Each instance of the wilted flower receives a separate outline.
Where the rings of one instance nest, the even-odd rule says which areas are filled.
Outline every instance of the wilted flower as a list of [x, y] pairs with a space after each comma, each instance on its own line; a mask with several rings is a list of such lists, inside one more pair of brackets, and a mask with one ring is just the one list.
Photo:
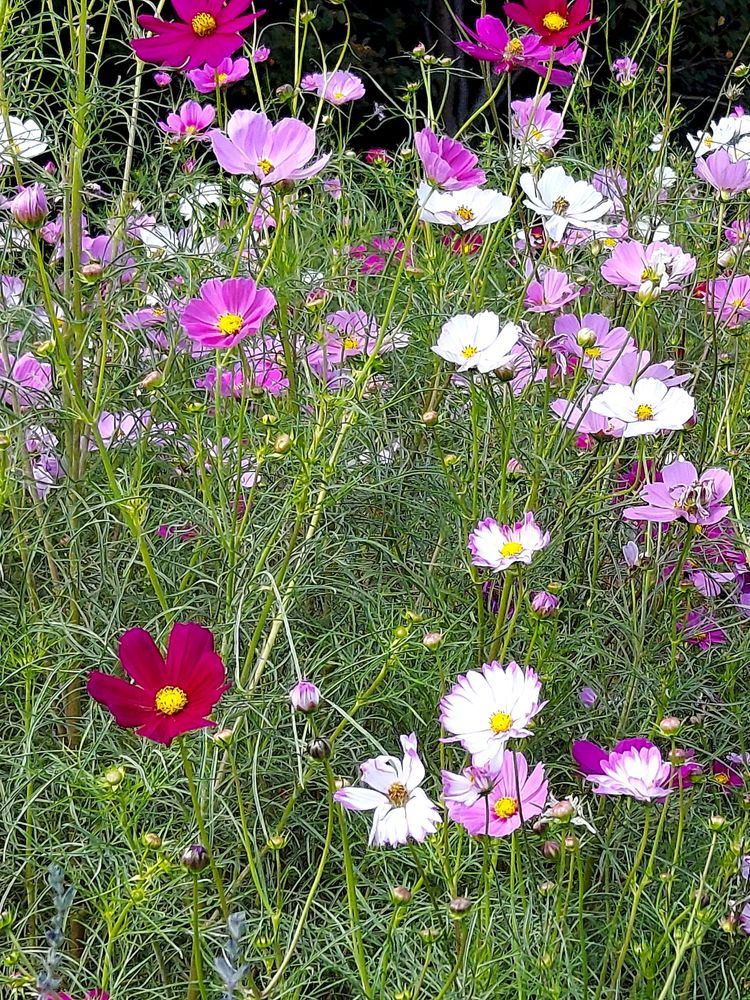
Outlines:
[[474, 565], [489, 568], [495, 571], [503, 571], [516, 562], [530, 564], [534, 555], [548, 545], [550, 540], [549, 532], [542, 531], [535, 519], [533, 512], [526, 512], [523, 521], [510, 525], [501, 525], [492, 517], [479, 522], [469, 535], [468, 544]]

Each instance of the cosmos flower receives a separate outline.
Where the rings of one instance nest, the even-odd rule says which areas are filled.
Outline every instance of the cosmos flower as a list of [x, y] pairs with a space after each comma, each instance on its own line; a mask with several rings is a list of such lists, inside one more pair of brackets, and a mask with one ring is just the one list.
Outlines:
[[688, 614], [685, 622], [677, 622], [677, 629], [688, 644], [697, 647], [702, 651], [706, 651], [713, 645], [722, 645], [727, 643], [727, 636], [710, 617], [696, 610], [692, 610]]
[[215, 66], [242, 46], [243, 39], [240, 33], [254, 23], [265, 11], [244, 14], [252, 0], [209, 0], [172, 0], [179, 20], [166, 22], [146, 13], [137, 18], [139, 26], [152, 33], [150, 37], [131, 39], [131, 45], [137, 57], [143, 61], [188, 70], [205, 64]]
[[286, 118], [274, 125], [264, 113], [238, 109], [229, 117], [226, 127], [226, 134], [216, 129], [209, 133], [216, 158], [223, 169], [232, 174], [242, 174], [252, 176], [263, 186], [288, 181], [298, 181], [308, 179], [321, 171], [330, 159], [329, 153], [310, 163], [315, 154], [316, 136], [312, 128], [295, 118]]
[[206, 64], [201, 67], [189, 71], [186, 75], [195, 88], [201, 93], [214, 93], [217, 87], [222, 88], [226, 87], [245, 78], [250, 73], [250, 64], [246, 58], [233, 59], [228, 56], [220, 60], [216, 67]]
[[478, 767], [499, 767], [509, 739], [528, 737], [532, 734], [528, 724], [547, 703], [540, 700], [541, 683], [535, 671], [530, 668], [523, 669], [513, 660], [505, 667], [496, 660], [482, 665], [481, 671], [472, 670], [461, 676], [440, 702], [440, 723], [451, 736], [450, 741], [458, 741], [472, 757], [472, 763]]
[[706, 289], [706, 308], [721, 322], [731, 329], [746, 323], [750, 318], [750, 276], [742, 275], [735, 275], [729, 278], [719, 278], [708, 281]]
[[741, 776], [737, 771], [727, 764], [720, 760], [716, 760], [712, 764], [710, 777], [712, 781], [719, 785], [725, 794], [729, 794], [733, 788], [737, 788], [744, 787], [744, 782]]
[[509, 215], [512, 204], [511, 198], [495, 190], [476, 187], [465, 188], [461, 190], [440, 191], [426, 182], [421, 182], [417, 194], [420, 209], [420, 221], [436, 224], [453, 226], [465, 231], [481, 225], [488, 225], [501, 220]]
[[50, 364], [37, 360], [32, 353], [26, 353], [15, 359], [9, 355], [10, 370], [6, 371], [5, 360], [0, 356], [0, 400], [11, 407], [16, 400], [21, 410], [38, 407], [43, 404], [43, 397], [52, 387], [52, 369]]
[[[535, 33], [527, 33], [511, 38], [502, 20], [489, 14], [477, 19], [473, 31], [460, 22], [462, 28], [469, 38], [455, 43], [458, 48], [477, 60], [489, 63], [497, 74], [508, 73], [518, 69], [528, 69], [543, 77], [547, 76], [549, 64], [553, 60], [563, 66], [578, 65], [584, 54], [576, 42], [555, 51], [550, 45], [544, 44]], [[550, 83], [568, 87], [573, 81], [572, 73], [554, 66], [549, 77]]]
[[460, 142], [449, 137], [437, 137], [431, 128], [425, 128], [415, 134], [414, 141], [416, 150], [428, 179], [431, 183], [445, 191], [456, 191], [483, 185], [487, 179], [484, 171], [477, 167], [478, 157]]
[[120, 638], [119, 657], [123, 668], [134, 683], [97, 671], [91, 673], [87, 686], [89, 694], [112, 712], [118, 725], [127, 728], [134, 728], [139, 736], [167, 745], [176, 737], [197, 729], [217, 725], [207, 718], [230, 685], [226, 683], [224, 664], [215, 651], [212, 631], [195, 623], [174, 624], [171, 631], [165, 660], [148, 632], [139, 628], [130, 629]]
[[550, 405], [551, 410], [567, 429], [584, 436], [599, 439], [611, 437], [621, 437], [625, 426], [624, 422], [594, 412], [591, 408], [591, 401], [593, 397], [587, 393], [583, 393], [576, 402], [563, 398], [556, 399]]
[[623, 438], [655, 433], [662, 430], [680, 430], [692, 418], [695, 410], [695, 401], [689, 393], [678, 387], [667, 387], [660, 379], [648, 378], [638, 378], [634, 386], [617, 384], [609, 386], [591, 400], [590, 407], [594, 412], [624, 424]]
[[611, 68], [616, 81], [623, 87], [628, 87], [633, 84], [639, 70], [639, 65], [631, 57], [620, 57], [614, 61]]
[[595, 794], [618, 796], [628, 796], [640, 801], [646, 802], [667, 797], [671, 791], [672, 768], [668, 761], [663, 760], [660, 750], [653, 745], [632, 745], [635, 741], [631, 741], [631, 747], [619, 751], [615, 749], [599, 762], [599, 772], [590, 772], [584, 776], [593, 783]]
[[550, 541], [550, 532], [541, 530], [532, 512], [526, 512], [523, 521], [510, 525], [501, 525], [492, 517], [479, 522], [469, 535], [468, 544], [474, 566], [489, 568], [497, 572], [504, 570], [518, 562], [530, 564], [535, 554], [546, 547]]
[[443, 773], [444, 797], [452, 819], [463, 826], [473, 836], [505, 837], [511, 834], [526, 822], [542, 813], [548, 799], [548, 785], [543, 764], [539, 762], [530, 774], [527, 759], [522, 753], [510, 751], [505, 753], [500, 764], [494, 772], [484, 777], [485, 786], [490, 786], [473, 800], [461, 802], [452, 796], [450, 792], [457, 791], [461, 795], [461, 786], [455, 779], [460, 777], [447, 772]]
[[567, 45], [573, 38], [595, 23], [597, 19], [588, 19], [589, 5], [588, 0], [574, 0], [569, 7], [567, 0], [523, 0], [522, 3], [511, 2], [504, 5], [503, 11], [510, 20], [530, 28], [540, 36], [542, 42], [556, 48]]
[[598, 220], [613, 210], [612, 202], [586, 181], [578, 181], [568, 175], [562, 166], [553, 166], [545, 169], [538, 178], [529, 173], [522, 175], [519, 182], [526, 196], [524, 204], [535, 213], [544, 217], [544, 228], [551, 240], [560, 241], [568, 227], [596, 232], [602, 231], [605, 227]]
[[275, 308], [276, 300], [270, 290], [257, 286], [251, 278], [230, 278], [226, 279], [211, 279], [201, 284], [199, 296], [190, 300], [182, 311], [180, 321], [187, 335], [194, 340], [207, 347], [230, 348], [246, 337], [259, 333], [263, 319]]
[[636, 352], [636, 344], [626, 327], [610, 327], [610, 320], [605, 315], [597, 313], [587, 313], [581, 318], [571, 313], [565, 313], [555, 319], [553, 336], [549, 342], [549, 348], [553, 353], [562, 354], [564, 358], [573, 358], [598, 379], [605, 377], [622, 356]]
[[158, 121], [158, 127], [164, 132], [177, 138], [183, 138], [200, 137], [200, 133], [204, 132], [213, 123], [216, 113], [215, 108], [211, 105], [201, 106], [198, 102], [190, 100], [182, 104], [177, 113], [169, 113], [166, 122]]
[[658, 241], [646, 245], [632, 239], [618, 243], [609, 259], [602, 264], [600, 271], [605, 280], [628, 291], [637, 293], [640, 299], [651, 300], [666, 291], [675, 291], [683, 286], [696, 269], [696, 258], [684, 252], [681, 247]]
[[711, 525], [723, 519], [730, 512], [731, 506], [720, 503], [731, 490], [733, 481], [731, 473], [719, 468], [710, 468], [699, 476], [694, 464], [678, 459], [662, 468], [662, 481], [643, 485], [639, 497], [645, 505], [625, 508], [623, 515], [626, 519], [666, 523], [680, 519], [692, 524]]
[[520, 145], [512, 153], [513, 160], [527, 166], [533, 165], [541, 155], [548, 154], [559, 142], [565, 134], [562, 115], [549, 109], [552, 94], [548, 92], [539, 97], [533, 97], [511, 102], [512, 117], [511, 122], [511, 133]]
[[330, 74], [315, 73], [306, 75], [301, 79], [300, 88], [305, 91], [313, 91], [317, 97], [337, 107], [350, 102], [360, 99], [365, 96], [365, 88], [361, 78], [350, 72], [342, 70], [338, 70]]
[[420, 786], [425, 776], [425, 769], [418, 755], [416, 734], [412, 734], [399, 737], [405, 755], [402, 760], [390, 755], [381, 755], [360, 764], [361, 780], [370, 787], [346, 787], [334, 792], [334, 800], [348, 810], [374, 812], [368, 843], [376, 846], [405, 844], [411, 839], [422, 842], [435, 831], [442, 820], [439, 811]]
[[734, 195], [750, 189], [750, 160], [745, 159], [734, 161], [725, 149], [719, 149], [704, 157], [700, 157], [696, 160], [695, 174], [715, 189], [723, 200], [728, 200]]
[[432, 349], [441, 359], [456, 364], [459, 372], [475, 369], [480, 372], [486, 373], [510, 364], [510, 352], [520, 337], [520, 327], [512, 323], [505, 324], [501, 330], [499, 317], [493, 312], [486, 311], [475, 315], [462, 314], [455, 316], [443, 325], [438, 342]]
[[32, 159], [47, 151], [49, 147], [43, 136], [41, 126], [31, 118], [24, 120], [10, 114], [7, 123], [0, 117], [0, 163], [12, 163], [14, 158], [20, 161]]
[[579, 297], [582, 291], [581, 287], [571, 280], [567, 274], [552, 268], [546, 268], [541, 270], [539, 279], [530, 282], [527, 287], [523, 305], [529, 311], [542, 313], [559, 311], [565, 305]]

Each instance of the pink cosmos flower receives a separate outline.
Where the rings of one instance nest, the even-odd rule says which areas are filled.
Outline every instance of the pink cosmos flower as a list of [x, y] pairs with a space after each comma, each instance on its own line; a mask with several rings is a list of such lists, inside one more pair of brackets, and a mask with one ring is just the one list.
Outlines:
[[547, 92], [539, 98], [534, 97], [511, 102], [512, 117], [511, 122], [511, 134], [523, 145], [522, 149], [531, 151], [531, 159], [525, 158], [522, 152], [522, 162], [528, 166], [538, 155], [552, 150], [564, 136], [566, 131], [563, 124], [563, 115], [550, 110], [551, 93]]
[[[473, 31], [463, 24], [462, 28], [470, 40], [455, 42], [456, 46], [475, 59], [490, 63], [497, 74], [506, 73], [518, 69], [528, 69], [544, 77], [553, 54], [551, 46], [542, 43], [538, 36], [530, 33], [511, 38], [501, 19], [489, 15], [478, 18]], [[568, 46], [556, 51], [553, 58], [562, 65], [573, 65], [579, 63], [583, 54], [576, 42]], [[573, 74], [554, 67], [550, 76], [550, 83], [568, 87], [573, 81]]]
[[623, 421], [596, 413], [589, 407], [593, 397], [589, 394], [582, 394], [576, 402], [563, 398], [556, 399], [550, 405], [550, 409], [568, 430], [578, 433], [583, 436], [596, 439], [617, 438], [622, 436], [625, 425]]
[[359, 811], [373, 811], [373, 820], [368, 843], [377, 846], [406, 844], [410, 838], [422, 843], [435, 830], [442, 820], [440, 813], [421, 787], [426, 772], [418, 754], [416, 734], [412, 734], [399, 737], [404, 753], [403, 761], [391, 755], [380, 755], [361, 764], [360, 771], [363, 782], [370, 787], [346, 787], [334, 792], [334, 800], [348, 810]]
[[695, 174], [715, 189], [723, 200], [728, 200], [734, 195], [750, 189], [750, 161], [743, 159], [734, 161], [726, 149], [722, 148], [706, 156], [698, 158], [695, 165]]
[[486, 180], [485, 172], [477, 167], [478, 157], [461, 143], [449, 137], [438, 138], [431, 128], [425, 128], [415, 134], [414, 140], [416, 149], [424, 168], [428, 180], [443, 190], [459, 190], [484, 184]]
[[313, 129], [294, 118], [286, 118], [274, 125], [265, 114], [248, 110], [238, 110], [231, 115], [226, 125], [226, 135], [216, 129], [209, 134], [215, 155], [221, 167], [229, 173], [251, 175], [262, 185], [270, 185], [285, 181], [297, 181], [307, 179], [320, 172], [328, 162], [331, 154], [326, 154], [311, 164], [310, 160], [315, 154], [316, 135]]
[[154, 81], [158, 86], [163, 87], [167, 87], [171, 82], [173, 76], [169, 73], [160, 71], [153, 74]]
[[660, 750], [652, 744], [639, 746], [636, 743], [648, 744], [648, 741], [631, 741], [630, 747], [622, 750], [615, 749], [598, 762], [598, 771], [586, 773], [585, 777], [593, 783], [595, 793], [604, 795], [627, 796], [646, 802], [667, 797], [671, 791], [672, 769], [668, 761], [663, 760]]
[[548, 531], [542, 531], [535, 519], [533, 512], [526, 512], [523, 521], [510, 525], [500, 525], [493, 517], [483, 520], [469, 533], [468, 546], [472, 556], [472, 563], [477, 566], [489, 568], [496, 572], [502, 571], [519, 562], [529, 565], [535, 554], [549, 545], [550, 535]]
[[588, 19], [589, 7], [587, 0], [573, 0], [569, 7], [568, 0], [522, 0], [522, 2], [505, 3], [503, 9], [506, 17], [515, 22], [529, 27], [540, 36], [543, 42], [554, 47], [567, 45], [575, 35], [580, 34], [595, 23], [596, 19]]
[[640, 66], [630, 57], [620, 57], [614, 61], [611, 68], [617, 82], [623, 86], [629, 86], [634, 82]]
[[574, 359], [593, 374], [596, 379], [601, 379], [610, 373], [613, 367], [624, 355], [633, 354], [637, 349], [634, 339], [625, 327], [617, 327], [610, 329], [610, 321], [605, 315], [594, 313], [587, 313], [580, 319], [574, 314], [566, 313], [556, 318], [554, 325], [554, 334], [548, 344], [550, 351], [556, 354], [560, 354], [566, 359]]
[[330, 74], [312, 73], [303, 77], [300, 84], [302, 90], [315, 92], [316, 96], [337, 107], [350, 102], [360, 99], [365, 96], [365, 88], [361, 79], [350, 71], [338, 70]]
[[628, 738], [617, 743], [611, 752], [588, 740], [574, 741], [571, 748], [571, 753], [583, 776], [589, 778], [604, 774], [602, 765], [607, 761], [611, 753], [621, 753], [631, 749], [649, 748], [655, 746], [652, 742], [644, 738]]
[[198, 102], [190, 100], [182, 105], [177, 113], [169, 113], [166, 122], [158, 121], [158, 127], [167, 134], [180, 138], [196, 137], [207, 129], [214, 121], [216, 112], [212, 105], [201, 106]]
[[742, 275], [736, 275], [730, 278], [718, 278], [707, 283], [706, 307], [721, 322], [730, 328], [735, 328], [747, 322], [750, 318], [750, 276]]
[[600, 267], [601, 274], [609, 283], [639, 294], [639, 298], [651, 299], [666, 291], [680, 290], [696, 269], [696, 257], [684, 252], [680, 247], [659, 241], [646, 245], [634, 240], [628, 240], [618, 244], [607, 261]]
[[231, 278], [227, 279], [212, 279], [202, 284], [199, 296], [190, 300], [183, 310], [180, 321], [187, 335], [199, 343], [208, 347], [230, 348], [248, 336], [257, 334], [265, 317], [272, 311], [276, 304], [276, 299], [269, 289], [257, 287], [252, 278]]
[[535, 312], [556, 312], [565, 305], [579, 297], [582, 291], [581, 287], [570, 280], [567, 274], [551, 268], [545, 270], [541, 275], [541, 280], [536, 280], [529, 283], [524, 300], [524, 305], [527, 310]]
[[656, 379], [669, 388], [679, 386], [690, 379], [690, 374], [677, 375], [674, 370], [674, 362], [670, 361], [652, 363], [650, 352], [645, 351], [633, 352], [626, 351], [616, 360], [610, 363], [602, 375], [598, 376], [605, 385], [628, 385], [641, 378]]
[[685, 641], [690, 645], [696, 646], [703, 651], [707, 651], [712, 645], [722, 645], [727, 643], [727, 636], [710, 617], [693, 609], [688, 615], [685, 621], [677, 623], [677, 629], [682, 635]]
[[731, 507], [720, 502], [731, 491], [733, 480], [731, 474], [720, 468], [710, 468], [699, 476], [693, 463], [676, 460], [663, 468], [661, 482], [647, 484], [641, 489], [640, 498], [646, 506], [629, 507], [622, 511], [625, 519], [667, 523], [681, 518], [690, 524], [711, 525], [723, 519], [730, 512]]
[[265, 11], [243, 14], [252, 3], [246, 0], [206, 0], [171, 0], [179, 21], [164, 21], [147, 14], [138, 16], [138, 25], [152, 33], [151, 37], [130, 40], [137, 57], [143, 61], [184, 69], [190, 69], [206, 63], [214, 66], [241, 47], [244, 43], [240, 32], [252, 25]]
[[6, 371], [4, 359], [0, 356], [0, 400], [7, 405], [12, 406], [15, 399], [21, 409], [37, 407], [42, 403], [41, 397], [50, 390], [52, 383], [52, 369], [49, 363], [39, 361], [30, 353], [25, 353], [16, 359], [10, 358], [10, 372]]
[[[307, 360], [312, 370], [322, 377], [328, 378], [331, 374], [331, 369], [340, 367], [347, 359], [365, 354], [370, 356], [376, 348], [380, 326], [377, 321], [362, 310], [354, 311], [340, 310], [326, 316], [326, 325], [323, 332], [323, 343], [314, 345], [307, 355]], [[379, 353], [386, 353], [405, 344], [406, 340], [402, 334], [388, 334], [379, 346]]]
[[[507, 751], [497, 771], [481, 777], [479, 786], [480, 794], [472, 801], [462, 784], [461, 777], [447, 772], [443, 772], [444, 794], [451, 819], [463, 826], [472, 836], [504, 837], [511, 834], [526, 822], [542, 813], [548, 799], [548, 784], [543, 763], [538, 763], [531, 773], [525, 755], [519, 752]], [[490, 784], [488, 792], [483, 790]]]
[[264, 46], [259, 46], [251, 52], [252, 60], [255, 64], [261, 64], [267, 61], [271, 54], [271, 48]]
[[214, 93], [217, 87], [222, 88], [226, 87], [245, 78], [250, 73], [250, 64], [246, 58], [233, 59], [228, 56], [221, 60], [216, 66], [206, 64], [201, 67], [188, 71], [187, 77], [199, 93]]
[[725, 794], [729, 794], [733, 788], [737, 788], [744, 787], [744, 782], [739, 773], [727, 764], [719, 760], [712, 762], [711, 775], [711, 779], [720, 786], [722, 790]]

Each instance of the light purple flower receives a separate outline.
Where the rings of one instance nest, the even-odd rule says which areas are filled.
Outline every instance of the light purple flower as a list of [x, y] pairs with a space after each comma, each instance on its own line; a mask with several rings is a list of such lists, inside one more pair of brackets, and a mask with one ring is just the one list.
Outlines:
[[300, 84], [302, 90], [315, 92], [316, 96], [337, 107], [350, 102], [360, 99], [365, 96], [365, 88], [361, 78], [347, 71], [338, 70], [330, 74], [312, 73], [303, 77]]
[[695, 167], [695, 174], [715, 189], [723, 200], [728, 200], [734, 195], [750, 189], [750, 161], [743, 159], [734, 161], [725, 149], [719, 149], [707, 156], [698, 158]]
[[250, 64], [246, 58], [237, 58], [225, 57], [214, 68], [206, 64], [199, 68], [190, 70], [186, 75], [195, 88], [201, 93], [214, 93], [217, 87], [221, 88], [226, 87], [245, 78], [250, 73]]
[[211, 105], [201, 106], [198, 102], [190, 100], [184, 103], [177, 113], [172, 113], [167, 116], [166, 122], [158, 122], [158, 127], [167, 134], [180, 138], [203, 137], [199, 136], [213, 123], [216, 113], [215, 108]]
[[403, 761], [389, 755], [381, 755], [360, 764], [361, 779], [370, 788], [346, 787], [334, 792], [334, 800], [348, 810], [359, 811], [374, 811], [368, 844], [377, 846], [406, 844], [410, 838], [422, 843], [442, 821], [439, 811], [420, 786], [425, 776], [425, 769], [418, 755], [416, 734], [412, 734], [399, 737], [404, 753]]
[[[548, 784], [543, 763], [538, 763], [531, 773], [525, 755], [519, 752], [508, 751], [494, 772], [480, 778], [482, 784], [481, 793], [471, 800], [459, 775], [443, 771], [443, 794], [449, 814], [453, 820], [463, 826], [473, 836], [488, 835], [494, 837], [502, 837], [510, 835], [524, 823], [542, 813], [548, 799]], [[483, 790], [487, 785], [492, 785], [487, 792]]]
[[565, 359], [574, 358], [585, 368], [591, 371], [596, 379], [601, 379], [608, 375], [618, 360], [625, 355], [634, 353], [637, 349], [635, 342], [627, 329], [621, 326], [610, 329], [610, 321], [605, 315], [594, 313], [587, 313], [581, 318], [573, 314], [566, 313], [555, 319], [553, 336], [549, 342], [549, 350], [556, 354], [562, 354]]
[[565, 425], [568, 430], [596, 438], [621, 437], [625, 426], [623, 421], [599, 414], [593, 411], [590, 406], [593, 397], [589, 394], [582, 394], [576, 402], [564, 398], [556, 399], [550, 404], [550, 408], [557, 418]]
[[722, 645], [727, 643], [727, 636], [711, 617], [696, 610], [692, 610], [688, 614], [685, 622], [677, 622], [677, 629], [688, 644], [698, 647], [701, 651], [706, 651], [713, 645]]
[[560, 604], [560, 598], [546, 591], [540, 591], [533, 595], [531, 599], [531, 608], [538, 616], [543, 618], [550, 617], [558, 608]]
[[543, 271], [541, 275], [541, 280], [536, 280], [529, 283], [524, 300], [524, 305], [527, 310], [535, 312], [555, 312], [580, 296], [582, 290], [580, 286], [570, 280], [566, 273], [551, 268]]
[[682, 518], [686, 522], [705, 526], [714, 524], [726, 517], [732, 507], [721, 502], [731, 490], [733, 481], [731, 473], [719, 468], [710, 468], [699, 476], [694, 464], [677, 459], [662, 469], [662, 482], [648, 483], [641, 488], [640, 499], [646, 505], [625, 508], [622, 513], [625, 519], [666, 523]]
[[14, 397], [21, 409], [38, 408], [42, 402], [41, 398], [52, 387], [52, 367], [47, 363], [38, 361], [31, 353], [25, 353], [16, 359], [10, 358], [10, 368], [9, 373], [1, 356], [0, 359], [0, 380], [6, 384], [0, 386], [0, 399], [7, 405], [12, 405]]
[[262, 185], [271, 185], [286, 181], [296, 181], [308, 179], [321, 171], [330, 159], [329, 153], [310, 163], [315, 153], [316, 137], [313, 129], [294, 118], [286, 118], [274, 125], [265, 114], [248, 110], [238, 110], [231, 115], [226, 125], [226, 135], [216, 129], [209, 133], [215, 155], [221, 167], [229, 173], [251, 175]]
[[[549, 109], [552, 94], [548, 92], [539, 98], [533, 97], [512, 102], [511, 135], [521, 143], [521, 161], [525, 166], [535, 161], [539, 154], [552, 150], [565, 135], [562, 115]], [[531, 160], [525, 158], [525, 152], [531, 152]]]
[[623, 559], [629, 569], [633, 570], [640, 564], [641, 556], [638, 545], [633, 539], [623, 545], [622, 550]]
[[489, 568], [497, 572], [504, 570], [518, 562], [530, 564], [535, 554], [546, 547], [550, 541], [550, 533], [542, 530], [535, 519], [533, 512], [526, 512], [523, 521], [510, 525], [500, 525], [493, 517], [483, 520], [469, 533], [468, 544], [474, 566]]
[[596, 691], [589, 687], [583, 687], [579, 693], [579, 699], [585, 708], [590, 709], [594, 707], [598, 699], [598, 695]]
[[634, 240], [628, 240], [618, 244], [607, 261], [601, 267], [601, 274], [609, 283], [638, 294], [641, 299], [652, 299], [664, 292], [677, 290], [683, 287], [696, 268], [696, 257], [684, 252], [680, 247], [658, 241], [646, 245]]
[[634, 81], [639, 70], [639, 66], [631, 57], [620, 57], [613, 62], [612, 68], [616, 81], [623, 86], [630, 86]]
[[431, 128], [425, 128], [415, 134], [414, 143], [428, 180], [441, 189], [454, 191], [483, 185], [486, 180], [485, 172], [477, 167], [478, 157], [461, 143], [449, 137], [438, 138]]
[[29, 229], [34, 229], [40, 226], [46, 218], [48, 213], [48, 202], [43, 184], [35, 183], [20, 189], [18, 194], [8, 202], [7, 206], [16, 222]]
[[605, 385], [623, 384], [628, 385], [639, 379], [645, 378], [656, 379], [668, 387], [680, 386], [691, 378], [690, 374], [677, 375], [674, 370], [674, 362], [670, 361], [652, 363], [650, 353], [645, 350], [638, 352], [625, 352], [616, 360], [612, 362], [600, 377]]
[[706, 307], [721, 322], [730, 328], [735, 328], [747, 322], [750, 318], [750, 276], [742, 275], [736, 275], [730, 278], [720, 278], [707, 282]]
[[267, 61], [271, 54], [271, 49], [265, 46], [261, 46], [254, 49], [251, 54], [252, 60], [255, 64], [261, 64]]

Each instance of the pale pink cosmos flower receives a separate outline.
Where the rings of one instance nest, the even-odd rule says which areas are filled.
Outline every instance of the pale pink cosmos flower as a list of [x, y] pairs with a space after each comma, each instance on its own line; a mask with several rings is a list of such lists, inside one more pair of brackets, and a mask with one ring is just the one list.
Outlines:
[[[527, 759], [522, 753], [510, 751], [505, 754], [499, 767], [491, 778], [492, 786], [487, 793], [479, 796], [470, 805], [455, 801], [449, 805], [449, 813], [454, 821], [460, 824], [473, 836], [505, 837], [511, 834], [525, 822], [543, 813], [548, 797], [548, 784], [543, 764], [539, 762], [530, 774]], [[447, 805], [456, 776], [444, 771], [444, 795]]]
[[424, 128], [414, 136], [415, 147], [429, 181], [439, 188], [449, 191], [456, 191], [483, 185], [486, 180], [485, 172], [477, 167], [478, 157], [460, 142], [449, 137], [438, 138], [432, 129]]
[[600, 763], [601, 773], [585, 775], [593, 783], [595, 794], [617, 796], [627, 796], [643, 802], [649, 802], [666, 798], [672, 790], [670, 784], [672, 776], [672, 768], [669, 762], [663, 760], [660, 750], [654, 745], [647, 746], [632, 746], [622, 752], [613, 751]]
[[567, 429], [578, 434], [597, 439], [621, 437], [626, 424], [622, 421], [593, 412], [590, 406], [593, 397], [589, 394], [582, 394], [576, 402], [563, 398], [556, 399], [550, 405], [550, 409]]
[[52, 369], [50, 364], [38, 360], [30, 353], [26, 353], [15, 359], [9, 356], [10, 370], [6, 370], [5, 361], [0, 356], [0, 399], [7, 405], [12, 405], [15, 399], [20, 409], [38, 408], [44, 402], [44, 396], [52, 388]]
[[201, 93], [213, 93], [218, 88], [226, 87], [245, 78], [250, 73], [250, 64], [246, 58], [233, 59], [228, 55], [214, 67], [206, 64], [199, 68], [188, 71], [186, 75], [195, 88]]
[[556, 354], [560, 354], [566, 359], [573, 359], [590, 371], [598, 379], [605, 377], [623, 356], [635, 353], [637, 349], [634, 339], [625, 327], [610, 328], [610, 321], [605, 315], [597, 313], [587, 313], [580, 319], [574, 314], [566, 313], [556, 318], [554, 325], [554, 334], [549, 343], [549, 349]]
[[565, 305], [579, 297], [582, 291], [581, 287], [571, 280], [566, 273], [550, 268], [543, 270], [540, 276], [540, 280], [534, 280], [528, 284], [524, 300], [524, 306], [527, 310], [535, 312], [554, 312], [559, 310]]
[[548, 546], [550, 539], [549, 531], [542, 531], [532, 512], [526, 512], [523, 521], [510, 525], [500, 525], [493, 517], [483, 520], [469, 533], [468, 544], [474, 566], [489, 568], [497, 572], [505, 570], [515, 563], [530, 564], [535, 554]]
[[360, 99], [365, 96], [365, 88], [361, 78], [350, 72], [342, 70], [338, 70], [330, 74], [316, 73], [308, 74], [301, 79], [300, 88], [305, 91], [313, 91], [316, 96], [337, 107], [350, 102]]
[[158, 127], [167, 134], [180, 138], [203, 137], [199, 134], [205, 132], [214, 121], [216, 113], [215, 108], [211, 105], [201, 106], [198, 102], [190, 100], [182, 104], [177, 113], [169, 113], [166, 122], [158, 121]]
[[695, 166], [695, 174], [715, 189], [723, 200], [728, 200], [734, 195], [750, 189], [750, 161], [745, 159], [734, 161], [725, 149], [719, 149], [707, 156], [697, 158]]
[[680, 386], [691, 378], [689, 372], [679, 376], [674, 370], [674, 361], [652, 362], [650, 352], [645, 350], [634, 352], [625, 352], [617, 359], [611, 362], [604, 372], [597, 376], [605, 385], [616, 384], [630, 384], [639, 379], [645, 378], [656, 379], [668, 387]]
[[511, 133], [520, 145], [514, 155], [514, 160], [528, 166], [535, 162], [540, 155], [553, 149], [565, 135], [562, 115], [549, 109], [552, 94], [548, 92], [539, 98], [534, 97], [512, 102]]
[[600, 271], [605, 280], [628, 291], [637, 293], [640, 299], [651, 299], [667, 291], [678, 290], [684, 286], [696, 268], [696, 258], [684, 252], [681, 247], [658, 241], [646, 245], [634, 240], [628, 240], [617, 244], [609, 259], [602, 264]]
[[308, 179], [321, 171], [331, 158], [329, 153], [310, 163], [315, 154], [316, 138], [314, 130], [297, 119], [289, 118], [273, 124], [264, 113], [238, 109], [231, 115], [226, 126], [226, 134], [216, 129], [209, 133], [215, 155], [221, 167], [229, 173], [254, 176], [261, 185], [271, 185], [286, 181], [298, 181]]
[[496, 769], [490, 766], [482, 767], [471, 765], [458, 774], [444, 770], [442, 772], [443, 799], [449, 816], [455, 821], [459, 810], [473, 804], [490, 793], [496, 781]]
[[[377, 346], [380, 328], [378, 321], [363, 310], [351, 311], [339, 310], [326, 316], [322, 343], [314, 345], [308, 352], [307, 361], [313, 371], [324, 377], [328, 377], [331, 368], [340, 366], [348, 359], [356, 356], [372, 354]], [[407, 334], [399, 333], [388, 333], [380, 343], [378, 353], [385, 353], [405, 345], [408, 339]]]
[[207, 347], [230, 348], [246, 337], [259, 332], [263, 319], [275, 308], [276, 300], [270, 290], [257, 286], [251, 278], [230, 278], [226, 279], [212, 279], [201, 284], [199, 296], [190, 300], [181, 314], [180, 321], [188, 337]]
[[750, 318], [750, 276], [742, 275], [736, 275], [730, 278], [718, 278], [707, 283], [706, 308], [721, 322], [730, 328], [735, 328], [747, 322]]
[[706, 526], [715, 524], [723, 519], [731, 510], [730, 506], [721, 502], [731, 490], [733, 479], [730, 473], [720, 468], [710, 468], [699, 476], [695, 466], [691, 463], [677, 459], [662, 468], [662, 482], [648, 483], [641, 488], [640, 499], [646, 505], [625, 508], [622, 513], [626, 519], [664, 523], [682, 519], [688, 523]]
[[633, 386], [617, 384], [611, 385], [592, 399], [590, 406], [595, 413], [624, 423], [623, 434], [625, 438], [655, 433], [662, 430], [681, 430], [694, 415], [695, 401], [686, 391], [678, 387], [669, 387], [656, 378], [639, 378]]
[[418, 754], [416, 734], [412, 734], [399, 737], [405, 755], [402, 760], [390, 755], [380, 755], [361, 764], [360, 771], [363, 782], [370, 787], [346, 787], [334, 792], [334, 800], [349, 811], [374, 811], [368, 844], [376, 846], [406, 844], [410, 838], [420, 843], [433, 833], [442, 821], [440, 812], [421, 787], [426, 772]]
[[472, 757], [472, 763], [478, 767], [499, 767], [509, 740], [532, 736], [529, 723], [547, 703], [540, 699], [541, 683], [536, 672], [530, 668], [523, 669], [513, 660], [505, 667], [496, 660], [482, 665], [481, 671], [472, 670], [461, 676], [440, 702], [440, 719], [442, 727], [451, 735], [445, 742], [458, 741]]

